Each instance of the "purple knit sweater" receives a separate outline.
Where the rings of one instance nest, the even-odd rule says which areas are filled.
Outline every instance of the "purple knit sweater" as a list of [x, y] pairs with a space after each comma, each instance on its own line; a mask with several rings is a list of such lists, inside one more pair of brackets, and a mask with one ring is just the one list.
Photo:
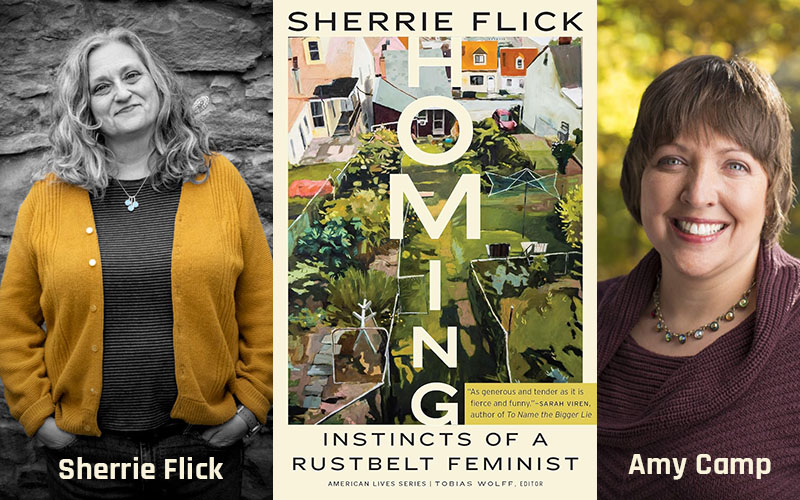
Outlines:
[[[800, 499], [800, 262], [777, 246], [767, 249], [763, 243], [759, 255], [757, 308], [748, 334], [725, 335], [668, 375], [654, 395], [652, 404], [637, 415], [613, 418], [601, 410], [598, 416], [598, 498], [603, 499], [772, 499]], [[602, 374], [649, 302], [660, 266], [660, 256], [652, 250], [629, 275], [598, 284], [598, 375]], [[720, 458], [770, 458], [771, 472], [757, 480], [755, 474], [713, 474], [715, 461]], [[635, 454], [639, 454], [646, 468], [648, 458], [669, 458], [672, 473], [646, 475], [629, 472]], [[631, 394], [612, 386], [603, 388], [603, 392], [622, 402]], [[712, 474], [702, 475], [695, 471], [700, 454], [710, 455], [711, 461], [702, 459], [701, 466], [711, 466]], [[686, 459], [683, 476], [677, 480], [672, 459]]]

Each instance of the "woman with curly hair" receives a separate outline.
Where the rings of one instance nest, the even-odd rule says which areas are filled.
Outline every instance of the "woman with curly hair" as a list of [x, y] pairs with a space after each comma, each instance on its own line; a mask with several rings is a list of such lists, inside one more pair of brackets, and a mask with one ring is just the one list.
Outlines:
[[[0, 371], [11, 413], [47, 449], [48, 481], [53, 498], [137, 498], [148, 493], [176, 498], [239, 498], [243, 437], [265, 421], [272, 395], [272, 264], [268, 246], [250, 191], [231, 162], [210, 150], [208, 134], [196, 118], [173, 72], [130, 30], [117, 28], [84, 37], [73, 47], [58, 70], [49, 160], [19, 211], [0, 291]], [[154, 463], [152, 480], [130, 472], [107, 480], [88, 479], [95, 467], [79, 464]], [[169, 469], [179, 462], [211, 465], [204, 470], [211, 480]]]

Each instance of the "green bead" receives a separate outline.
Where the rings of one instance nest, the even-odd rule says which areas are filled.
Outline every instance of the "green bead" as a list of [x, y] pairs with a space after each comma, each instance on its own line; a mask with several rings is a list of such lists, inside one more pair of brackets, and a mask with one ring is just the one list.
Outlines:
[[727, 321], [731, 321], [733, 320], [735, 316], [733, 310], [729, 311], [725, 314], [724, 319]]
[[662, 331], [663, 327], [663, 323], [660, 321], [658, 321], [656, 327], [656, 328], [658, 332]]
[[680, 334], [682, 335], [679, 335], [678, 339], [681, 344], [684, 344], [686, 340], [686, 335], [684, 334]]
[[670, 342], [672, 338], [672, 336], [670, 332], [667, 332], [665, 335], [665, 340], [666, 342]]
[[743, 298], [737, 303], [738, 307], [742, 309], [746, 308], [749, 302], [748, 303], [748, 299], [744, 298]]
[[714, 321], [710, 323], [709, 327], [712, 331], [716, 331], [718, 330], [720, 326], [718, 322], [716, 321]]

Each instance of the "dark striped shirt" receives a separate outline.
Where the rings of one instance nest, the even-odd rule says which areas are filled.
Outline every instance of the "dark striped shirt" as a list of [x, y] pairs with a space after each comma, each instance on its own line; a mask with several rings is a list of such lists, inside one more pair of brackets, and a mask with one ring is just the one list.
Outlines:
[[[152, 430], [168, 422], [177, 394], [174, 365], [171, 260], [175, 218], [180, 198], [181, 189], [155, 191], [148, 180], [136, 197], [139, 206], [131, 212], [124, 204], [128, 197], [116, 180], [112, 180], [102, 199], [91, 198], [101, 257], [104, 299], [103, 383], [98, 418], [99, 427], [103, 430], [128, 432]], [[142, 184], [142, 180], [121, 181], [126, 191], [133, 196]]]

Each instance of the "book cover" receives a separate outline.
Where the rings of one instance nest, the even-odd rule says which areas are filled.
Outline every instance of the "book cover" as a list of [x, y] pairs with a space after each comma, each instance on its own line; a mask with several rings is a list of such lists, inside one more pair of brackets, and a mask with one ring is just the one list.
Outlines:
[[276, 322], [275, 491], [300, 487], [308, 493], [372, 489], [393, 499], [415, 493], [431, 499], [443, 490], [464, 493], [534, 489], [539, 492], [595, 493], [595, 344], [592, 308], [594, 275], [594, 239], [582, 229], [593, 226], [595, 143], [595, 6], [584, 1], [551, 6], [492, 9], [471, 2], [456, 9], [411, 2], [400, 8], [363, 4], [337, 8], [316, 1], [302, 6], [275, 5], [274, 93], [276, 301]]

